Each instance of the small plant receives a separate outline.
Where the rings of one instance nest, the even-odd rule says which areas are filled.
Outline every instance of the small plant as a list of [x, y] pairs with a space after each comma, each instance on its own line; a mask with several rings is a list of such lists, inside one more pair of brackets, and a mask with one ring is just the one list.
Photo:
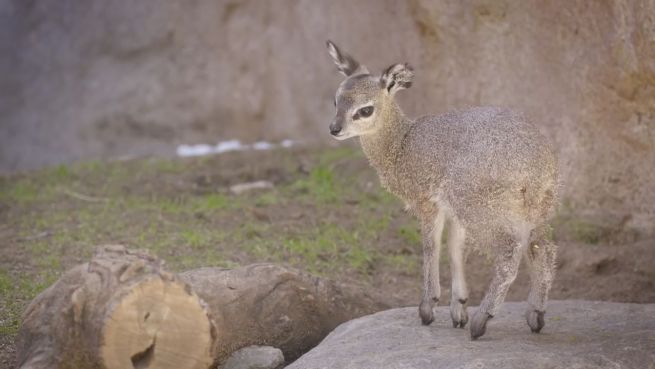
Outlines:
[[603, 237], [604, 231], [602, 227], [580, 220], [572, 221], [568, 224], [569, 231], [575, 240], [585, 243], [590, 244], [598, 244]]
[[339, 194], [335, 185], [334, 175], [331, 169], [323, 164], [312, 168], [308, 177], [296, 181], [292, 187], [295, 190], [299, 192], [308, 194], [312, 199], [314, 201], [325, 203], [337, 200]]
[[231, 204], [231, 200], [226, 195], [218, 193], [215, 193], [208, 195], [193, 199], [193, 206], [194, 210], [199, 211], [213, 211], [228, 208]]
[[412, 245], [421, 245], [421, 236], [417, 228], [412, 226], [403, 226], [398, 229], [398, 231], [401, 237], [407, 242]]
[[208, 243], [208, 238], [204, 235], [195, 230], [185, 230], [180, 233], [185, 243], [189, 245], [192, 248], [199, 248], [204, 245]]

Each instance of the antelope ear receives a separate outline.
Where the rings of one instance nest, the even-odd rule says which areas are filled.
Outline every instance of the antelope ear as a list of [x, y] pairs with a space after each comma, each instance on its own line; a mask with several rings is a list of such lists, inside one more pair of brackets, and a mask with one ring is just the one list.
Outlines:
[[365, 66], [359, 64], [353, 57], [346, 53], [340, 51], [334, 43], [328, 40], [326, 43], [329, 53], [337, 67], [340, 73], [347, 77], [352, 75], [359, 74], [368, 74], [369, 72]]
[[412, 85], [414, 74], [413, 68], [407, 63], [395, 64], [385, 70], [380, 78], [380, 82], [381, 88], [383, 88], [389, 93], [393, 95], [399, 90], [408, 88]]

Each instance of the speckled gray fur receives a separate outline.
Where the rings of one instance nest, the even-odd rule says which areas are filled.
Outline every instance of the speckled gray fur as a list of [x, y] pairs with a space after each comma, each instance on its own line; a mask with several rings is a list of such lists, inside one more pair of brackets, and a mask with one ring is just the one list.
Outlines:
[[[340, 72], [346, 76], [336, 92], [336, 115], [329, 129], [337, 139], [359, 137], [364, 152], [379, 175], [382, 185], [405, 202], [408, 209], [419, 218], [423, 239], [423, 267], [424, 281], [419, 313], [424, 325], [432, 322], [434, 305], [440, 298], [439, 275], [439, 252], [443, 227], [447, 224], [453, 232], [448, 241], [453, 282], [451, 301], [451, 316], [455, 327], [464, 327], [468, 320], [466, 301], [468, 297], [463, 264], [468, 249], [475, 248], [495, 259], [494, 276], [479, 309], [472, 317], [471, 335], [474, 339], [484, 334], [487, 321], [496, 314], [517, 274], [521, 257], [525, 257], [530, 268], [531, 284], [526, 320], [533, 332], [541, 331], [547, 297], [554, 275], [556, 247], [548, 238], [549, 230], [548, 222], [557, 201], [558, 172], [557, 159], [547, 139], [520, 113], [497, 107], [478, 107], [414, 119], [407, 119], [393, 97], [398, 90], [410, 87], [415, 73], [408, 64], [395, 64], [386, 69], [381, 76], [371, 76], [366, 68], [328, 41], [328, 49]], [[370, 117], [362, 117], [360, 108], [372, 105], [374, 110]]]

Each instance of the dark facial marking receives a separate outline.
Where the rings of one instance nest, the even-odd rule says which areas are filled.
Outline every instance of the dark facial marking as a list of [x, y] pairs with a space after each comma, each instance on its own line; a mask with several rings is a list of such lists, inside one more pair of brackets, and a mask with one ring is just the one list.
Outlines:
[[366, 118], [371, 116], [374, 110], [373, 106], [366, 106], [359, 109], [358, 110], [353, 116], [353, 120], [356, 120], [362, 118]]

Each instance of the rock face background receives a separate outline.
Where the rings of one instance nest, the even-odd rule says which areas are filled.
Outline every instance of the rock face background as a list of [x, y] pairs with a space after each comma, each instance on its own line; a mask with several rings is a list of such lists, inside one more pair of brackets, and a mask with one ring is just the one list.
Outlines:
[[176, 144], [209, 142], [237, 138], [245, 141], [299, 139], [305, 142], [328, 142], [327, 125], [332, 115], [332, 98], [340, 78], [327, 55], [323, 43], [328, 37], [377, 72], [396, 61], [410, 61], [418, 71], [415, 86], [399, 95], [409, 116], [441, 112], [470, 105], [504, 105], [527, 111], [557, 144], [563, 169], [563, 194], [567, 207], [585, 215], [600, 214], [608, 221], [651, 231], [655, 228], [655, 38], [655, 2], [647, 0], [585, 1], [505, 1], [501, 0], [441, 1], [282, 1], [154, 0], [148, 2], [87, 0], [42, 1], [0, 0], [0, 171], [23, 169], [84, 158], [173, 153]]

